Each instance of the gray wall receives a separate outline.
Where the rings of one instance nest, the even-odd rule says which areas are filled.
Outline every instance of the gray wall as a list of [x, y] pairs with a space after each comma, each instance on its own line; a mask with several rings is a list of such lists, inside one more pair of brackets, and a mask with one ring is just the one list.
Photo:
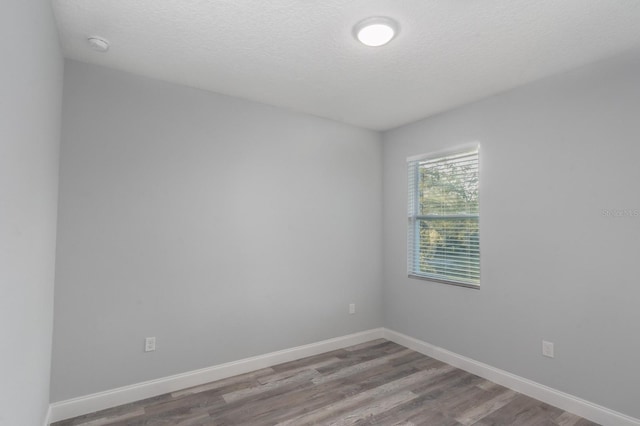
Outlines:
[[49, 0], [30, 1], [11, 0], [3, 3], [0, 15], [0, 51], [2, 55], [0, 70], [0, 425], [13, 426], [42, 425], [48, 408], [51, 347], [56, 224], [57, 183], [63, 64]]
[[[640, 52], [633, 52], [618, 58], [560, 75], [384, 134], [384, 278], [383, 293], [385, 326], [463, 355], [639, 418], [638, 402], [640, 298], [638, 274], [640, 216], [604, 217], [603, 209], [635, 209], [640, 215], [640, 119]], [[407, 196], [406, 157], [472, 142], [481, 143], [481, 290], [474, 290], [406, 278], [406, 210]], [[541, 356], [541, 339], [555, 342], [556, 359]]]
[[[53, 402], [65, 399], [330, 338], [381, 326], [382, 148], [378, 133], [254, 103], [177, 86], [77, 62], [67, 62], [65, 75], [52, 391]], [[144, 336], [157, 336], [157, 352], [143, 353]], [[348, 316], [348, 303], [355, 302], [359, 313]]]

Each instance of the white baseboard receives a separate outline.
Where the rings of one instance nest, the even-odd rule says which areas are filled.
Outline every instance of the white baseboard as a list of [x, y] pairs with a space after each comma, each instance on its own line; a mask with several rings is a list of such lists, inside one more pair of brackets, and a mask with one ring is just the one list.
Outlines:
[[640, 420], [609, 409], [582, 399], [488, 365], [394, 331], [384, 328], [384, 338], [451, 365], [531, 397], [600, 424], [608, 426], [640, 426]]
[[136, 384], [55, 403], [50, 405], [45, 426], [50, 423], [74, 417], [198, 385], [294, 360], [362, 343], [379, 338], [384, 338], [446, 363], [587, 419], [606, 426], [640, 426], [640, 420], [535, 382], [397, 332], [387, 329], [379, 328], [258, 356], [244, 359], [194, 371]]
[[284, 350], [244, 359], [184, 373], [93, 394], [68, 400], [51, 403], [49, 419], [51, 423], [132, 402], [191, 387], [283, 363], [362, 343], [383, 337], [385, 329], [379, 328]]
[[50, 404], [47, 409], [46, 416], [45, 414], [44, 426], [49, 426], [50, 424], [53, 420], [51, 420], [52, 410], [52, 408]]

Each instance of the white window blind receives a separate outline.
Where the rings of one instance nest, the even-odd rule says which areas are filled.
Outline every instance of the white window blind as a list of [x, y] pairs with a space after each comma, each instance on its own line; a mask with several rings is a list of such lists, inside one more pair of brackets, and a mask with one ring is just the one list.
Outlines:
[[408, 224], [408, 276], [461, 285], [475, 287], [480, 285], [479, 198], [479, 152], [478, 147], [462, 151], [447, 153], [435, 157], [429, 156], [408, 159], [409, 185]]

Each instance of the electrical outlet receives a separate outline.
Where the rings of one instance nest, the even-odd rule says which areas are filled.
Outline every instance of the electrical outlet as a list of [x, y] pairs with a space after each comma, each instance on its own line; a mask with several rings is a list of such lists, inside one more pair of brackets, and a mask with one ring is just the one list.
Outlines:
[[554, 345], [552, 342], [544, 341], [543, 339], [542, 344], [542, 355], [550, 358], [554, 358]]
[[148, 337], [146, 338], [145, 339], [145, 352], [155, 351], [156, 349], [156, 338], [154, 337]]
[[356, 310], [356, 308], [355, 303], [351, 303], [350, 305], [349, 303], [349, 314], [355, 314]]

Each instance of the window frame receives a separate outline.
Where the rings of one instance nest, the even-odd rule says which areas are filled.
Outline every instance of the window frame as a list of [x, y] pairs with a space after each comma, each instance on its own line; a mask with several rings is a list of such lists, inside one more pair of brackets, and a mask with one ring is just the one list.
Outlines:
[[[407, 157], [408, 185], [407, 238], [407, 273], [409, 278], [423, 280], [474, 289], [480, 289], [481, 280], [480, 233], [480, 145], [478, 143], [460, 146], [456, 148]], [[477, 246], [478, 254], [477, 266], [478, 270], [478, 282], [476, 283], [454, 278], [436, 274], [421, 274], [415, 271], [420, 263], [420, 221], [429, 219], [420, 218], [426, 215], [420, 215], [420, 174], [419, 167], [420, 163], [437, 160], [444, 160], [449, 157], [475, 153], [477, 164], [477, 189], [478, 193], [477, 214], [443, 215], [443, 218], [449, 217], [468, 218], [477, 218], [478, 240]]]

